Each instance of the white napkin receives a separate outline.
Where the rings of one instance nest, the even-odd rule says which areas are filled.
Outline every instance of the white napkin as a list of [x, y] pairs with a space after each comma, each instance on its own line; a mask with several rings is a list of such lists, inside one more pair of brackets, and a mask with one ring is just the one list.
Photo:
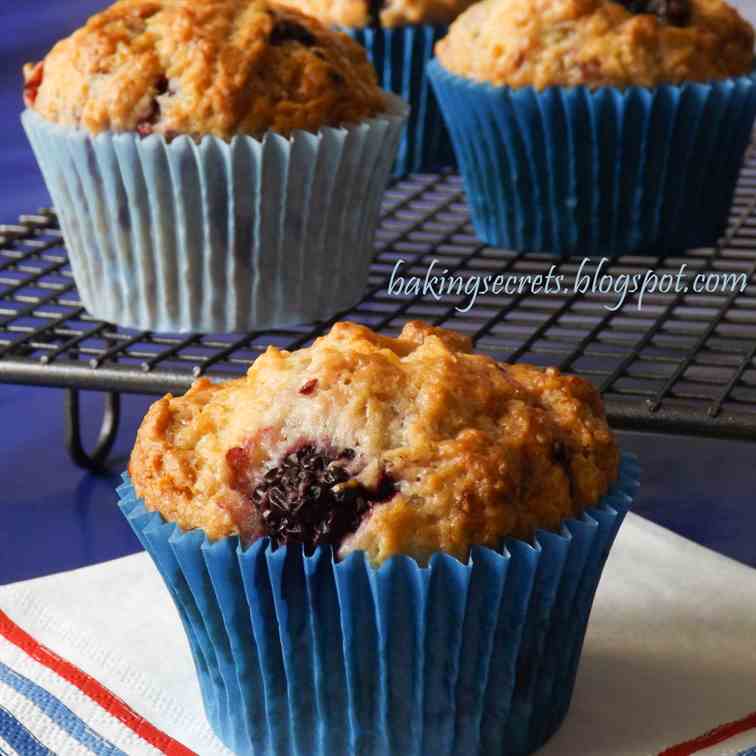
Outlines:
[[[705, 549], [632, 514], [624, 524], [608, 562], [593, 611], [570, 713], [561, 730], [541, 752], [542, 756], [646, 756], [756, 711], [756, 571]], [[36, 639], [96, 678], [150, 722], [203, 756], [229, 753], [212, 735], [204, 719], [188, 646], [170, 598], [148, 556], [140, 554], [95, 566], [0, 588], [0, 608]], [[703, 752], [720, 756], [736, 754], [756, 743], [756, 730]]]

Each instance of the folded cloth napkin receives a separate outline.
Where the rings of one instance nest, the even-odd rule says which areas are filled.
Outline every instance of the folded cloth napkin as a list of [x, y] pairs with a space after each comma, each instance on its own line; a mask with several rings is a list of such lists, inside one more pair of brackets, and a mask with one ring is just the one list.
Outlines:
[[[756, 572], [631, 514], [623, 526], [606, 568], [594, 607], [570, 713], [560, 732], [539, 752], [544, 756], [664, 756], [756, 754], [756, 686]], [[0, 754], [174, 754], [229, 755], [205, 722], [188, 646], [169, 596], [147, 555], [139, 554], [108, 563], [0, 588], [0, 667]]]

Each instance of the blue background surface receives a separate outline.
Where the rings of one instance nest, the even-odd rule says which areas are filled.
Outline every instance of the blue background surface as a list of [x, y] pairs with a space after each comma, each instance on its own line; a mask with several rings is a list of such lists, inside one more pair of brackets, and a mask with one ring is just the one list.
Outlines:
[[[0, 385], [0, 584], [95, 563], [141, 549], [118, 509], [113, 488], [119, 477], [90, 475], [72, 466], [63, 444], [63, 391]], [[639, 454], [643, 468], [642, 493], [635, 511], [698, 542], [756, 567], [756, 444], [636, 434], [621, 434], [622, 446]], [[4, 0], [0, 18], [3, 34], [0, 43], [0, 115], [4, 135], [0, 151], [0, 223], [14, 221], [18, 215], [50, 203], [17, 117], [22, 107], [20, 67], [26, 61], [40, 59], [54, 42], [80, 25], [87, 16], [108, 3], [89, 0], [39, 0], [18, 4]], [[115, 451], [116, 466], [123, 467], [138, 424], [151, 399], [146, 397], [125, 397], [121, 430]], [[102, 402], [98, 395], [84, 395], [83, 408], [92, 438], [99, 423]]]

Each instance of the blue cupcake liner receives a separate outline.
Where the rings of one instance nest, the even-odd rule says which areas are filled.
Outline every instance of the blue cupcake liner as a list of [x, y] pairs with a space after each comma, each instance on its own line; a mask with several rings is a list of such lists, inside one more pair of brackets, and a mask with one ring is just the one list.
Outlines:
[[398, 95], [411, 106], [411, 112], [399, 146], [399, 152], [392, 171], [394, 176], [434, 171], [444, 167], [456, 167], [456, 161], [448, 131], [435, 96], [426, 75], [426, 65], [433, 57], [434, 44], [448, 32], [448, 26], [408, 25], [395, 28], [371, 27], [342, 29], [364, 47], [377, 72], [380, 86]]
[[168, 331], [248, 331], [322, 319], [354, 304], [363, 295], [373, 254], [373, 239], [384, 191], [408, 109], [398, 98], [387, 92], [387, 113], [354, 126], [324, 127], [316, 133], [297, 131], [288, 139], [270, 132], [260, 139], [239, 135], [229, 142], [207, 135], [199, 143], [184, 135], [168, 142], [158, 133], [144, 138], [132, 133], [90, 135], [87, 131], [52, 124], [30, 109], [21, 117], [59, 216], [76, 284], [85, 308], [96, 318], [141, 329]]
[[551, 252], [558, 255], [617, 256], [628, 252], [657, 254], [715, 243], [724, 229], [756, 112], [754, 74], [714, 82], [627, 88], [554, 87], [539, 92], [531, 88], [514, 89], [477, 82], [452, 74], [434, 60], [429, 64], [428, 74], [442, 107], [454, 144], [476, 232], [488, 244], [519, 250]]
[[438, 552], [424, 568], [409, 557], [393, 557], [376, 570], [359, 551], [337, 563], [331, 549], [320, 547], [308, 557], [299, 546], [273, 549], [265, 538], [242, 550], [237, 536], [210, 542], [201, 530], [186, 532], [145, 508], [126, 475], [118, 491], [121, 509], [161, 573], [181, 617], [193, 655], [207, 716], [218, 737], [239, 756], [334, 756], [518, 755], [532, 753], [556, 731], [567, 712], [594, 594], [611, 545], [639, 486], [639, 468], [634, 457], [624, 454], [618, 480], [599, 504], [578, 518], [565, 521], [559, 533], [539, 531], [532, 543], [509, 539], [500, 551], [474, 546], [467, 563]]

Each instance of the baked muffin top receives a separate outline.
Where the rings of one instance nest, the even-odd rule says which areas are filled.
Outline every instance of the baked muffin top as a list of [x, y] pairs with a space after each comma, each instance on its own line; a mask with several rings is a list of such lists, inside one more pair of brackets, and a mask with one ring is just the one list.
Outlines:
[[537, 528], [558, 529], [561, 521], [598, 502], [618, 475], [619, 452], [606, 422], [599, 394], [587, 381], [550, 369], [498, 363], [489, 357], [473, 354], [467, 337], [419, 322], [410, 322], [395, 340], [356, 324], [339, 323], [311, 346], [291, 353], [271, 347], [250, 367], [246, 377], [219, 384], [201, 378], [183, 397], [166, 396], [152, 405], [139, 430], [128, 469], [136, 491], [150, 508], [185, 529], [202, 528], [212, 540], [238, 533], [245, 544], [267, 535], [275, 543], [332, 544], [341, 556], [362, 549], [375, 565], [396, 554], [407, 554], [424, 563], [437, 550], [465, 559], [472, 544], [497, 547], [505, 535], [529, 539]]
[[513, 87], [533, 86], [538, 89], [554, 86], [655, 86], [686, 81], [707, 81], [745, 74], [753, 67], [754, 28], [723, 0], [627, 0], [626, 5], [608, 0], [484, 0], [469, 9], [453, 23], [448, 36], [436, 44], [437, 57], [448, 71], [474, 80]]
[[476, 0], [281, 0], [287, 4], [319, 19], [324, 23], [332, 26], [353, 27], [361, 28], [371, 25], [378, 25], [389, 28], [404, 25], [422, 24], [447, 26]]
[[80, 29], [54, 46], [43, 62], [25, 65], [25, 102], [49, 121], [98, 133], [105, 131], [120, 132], [159, 133], [169, 138], [182, 133], [198, 138], [208, 133], [228, 140], [236, 134], [259, 136], [270, 130], [286, 135], [296, 129], [315, 131], [324, 126], [359, 122], [386, 111], [386, 101], [363, 49], [345, 35], [325, 28], [321, 23], [294, 10], [260, 0], [121, 0], [92, 18]]

